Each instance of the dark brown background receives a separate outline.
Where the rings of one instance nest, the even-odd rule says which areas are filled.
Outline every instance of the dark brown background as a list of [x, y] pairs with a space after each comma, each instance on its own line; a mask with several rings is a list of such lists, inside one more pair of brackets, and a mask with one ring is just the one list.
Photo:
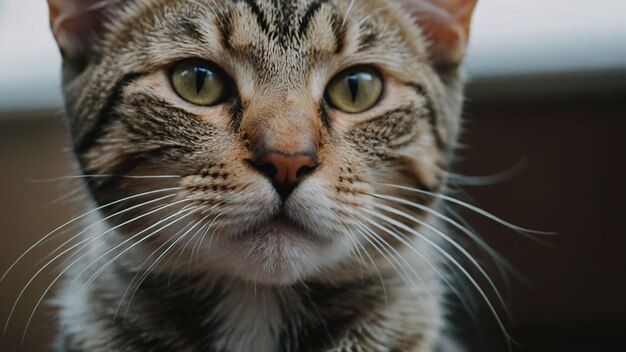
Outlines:
[[[506, 295], [512, 314], [510, 329], [520, 344], [519, 351], [626, 351], [626, 319], [626, 232], [624, 228], [626, 193], [626, 75], [623, 71], [602, 73], [484, 79], [470, 85], [463, 142], [467, 147], [460, 151], [464, 159], [456, 165], [459, 172], [475, 175], [492, 174], [509, 168], [524, 159], [527, 166], [513, 177], [496, 184], [480, 187], [465, 187], [465, 199], [516, 224], [535, 229], [559, 232], [557, 237], [544, 238], [551, 246], [542, 245], [492, 222], [466, 211], [462, 213], [479, 233], [528, 278], [531, 288], [512, 278], [509, 290], [502, 280], [498, 281]], [[17, 256], [43, 235], [71, 217], [75, 203], [64, 201], [77, 184], [70, 182], [33, 182], [28, 180], [71, 175], [71, 157], [63, 150], [67, 145], [62, 122], [55, 112], [1, 112], [0, 128], [0, 272], [4, 271]], [[30, 255], [0, 285], [0, 321], [3, 325], [18, 292], [35, 270], [37, 262], [54, 246], [54, 242]], [[47, 276], [37, 281], [19, 306], [6, 334], [0, 338], [0, 351], [17, 351], [26, 320], [34, 304], [53, 277]], [[54, 329], [50, 309], [44, 306], [35, 316], [25, 340], [23, 351], [43, 351]], [[503, 351], [500, 335], [480, 301], [482, 326], [474, 335], [479, 351]]]
[[556, 231], [558, 235], [552, 238], [541, 238], [553, 246], [541, 245], [480, 217], [470, 215], [466, 217], [494, 247], [530, 280], [532, 287], [528, 287], [513, 279], [508, 296], [512, 312], [514, 337], [522, 344], [522, 351], [626, 351], [626, 229], [623, 221], [626, 208], [626, 77], [622, 71], [601, 73], [524, 77], [478, 82], [470, 86], [467, 110], [468, 125], [463, 140], [470, 148], [461, 152], [467, 159], [457, 167], [471, 174], [492, 173], [507, 169], [523, 158], [527, 161], [527, 167], [510, 180], [489, 186], [465, 188], [474, 203], [517, 224], [534, 229]]

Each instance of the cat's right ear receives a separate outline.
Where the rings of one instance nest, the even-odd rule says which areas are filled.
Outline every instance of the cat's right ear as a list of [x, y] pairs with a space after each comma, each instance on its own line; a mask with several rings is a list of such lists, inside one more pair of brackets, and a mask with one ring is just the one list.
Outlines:
[[89, 56], [93, 49], [93, 44], [97, 39], [102, 28], [106, 11], [112, 4], [118, 2], [118, 0], [48, 0], [50, 16], [50, 25], [53, 33], [64, 59], [71, 60], [84, 60]]
[[478, 0], [401, 0], [406, 6], [408, 11], [412, 14], [424, 32], [425, 36], [430, 40], [430, 57], [436, 67], [454, 67], [459, 65], [466, 51], [470, 28], [471, 17]]

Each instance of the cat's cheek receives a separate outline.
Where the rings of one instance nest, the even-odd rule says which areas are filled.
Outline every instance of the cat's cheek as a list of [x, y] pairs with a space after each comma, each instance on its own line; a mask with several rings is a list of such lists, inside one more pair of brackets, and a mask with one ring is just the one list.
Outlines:
[[406, 171], [410, 173], [417, 183], [410, 186], [419, 186], [433, 191], [438, 190], [443, 182], [444, 174], [444, 169], [447, 162], [445, 157], [434, 143], [432, 135], [418, 136], [416, 142], [398, 151], [398, 157], [404, 163]]

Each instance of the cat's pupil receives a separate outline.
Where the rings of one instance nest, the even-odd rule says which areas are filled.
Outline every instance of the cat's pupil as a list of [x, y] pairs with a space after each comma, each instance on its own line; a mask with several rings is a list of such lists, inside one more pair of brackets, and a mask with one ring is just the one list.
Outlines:
[[198, 94], [202, 91], [205, 82], [208, 75], [214, 75], [211, 71], [206, 68], [202, 67], [195, 67], [194, 70], [195, 74], [196, 92]]
[[351, 75], [347, 77], [347, 78], [350, 91], [352, 98], [352, 102], [354, 103], [355, 102], [358, 95], [359, 83], [359, 78], [356, 73]]

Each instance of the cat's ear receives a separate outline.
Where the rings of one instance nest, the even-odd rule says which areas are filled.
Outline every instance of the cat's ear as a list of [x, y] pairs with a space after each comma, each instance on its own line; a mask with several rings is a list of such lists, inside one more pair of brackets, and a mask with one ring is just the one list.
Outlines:
[[435, 65], [441, 67], [447, 67], [459, 65], [466, 51], [469, 35], [471, 16], [478, 0], [402, 0], [406, 5], [431, 42], [430, 55]]
[[103, 23], [105, 19], [106, 11], [113, 3], [120, 2], [117, 0], [48, 0], [50, 16], [50, 23], [52, 31], [64, 58], [69, 59], [82, 59], [90, 53], [93, 45], [101, 31]]

